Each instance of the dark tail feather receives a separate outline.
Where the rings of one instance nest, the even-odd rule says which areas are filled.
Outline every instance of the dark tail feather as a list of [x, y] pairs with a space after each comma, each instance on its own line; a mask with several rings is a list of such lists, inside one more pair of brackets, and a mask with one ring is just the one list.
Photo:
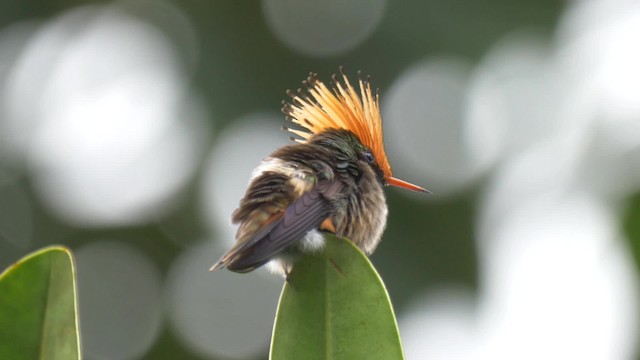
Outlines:
[[286, 208], [283, 218], [275, 222], [251, 239], [233, 248], [218, 261], [210, 270], [215, 270], [223, 267], [236, 272], [247, 272], [265, 264], [274, 256], [304, 237], [308, 231], [319, 228], [320, 224], [331, 214], [331, 202], [339, 193], [343, 186], [339, 180], [321, 182], [312, 190], [304, 194], [293, 203]]

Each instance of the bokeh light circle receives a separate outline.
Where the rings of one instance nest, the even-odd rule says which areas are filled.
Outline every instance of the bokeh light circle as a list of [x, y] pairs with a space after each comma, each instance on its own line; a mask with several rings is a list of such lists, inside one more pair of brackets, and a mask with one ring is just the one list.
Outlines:
[[302, 0], [298, 1], [278, 0], [262, 0], [263, 11], [267, 24], [276, 37], [286, 45], [294, 50], [306, 55], [318, 57], [333, 56], [347, 52], [362, 42], [374, 31], [384, 14], [386, 0], [380, 0], [367, 1], [361, 0], [332, 0], [324, 1]]
[[424, 186], [438, 196], [450, 194], [460, 190], [479, 173], [480, 167], [472, 161], [478, 157], [470, 155], [465, 143], [463, 111], [470, 68], [465, 62], [450, 58], [438, 58], [415, 65], [404, 72], [382, 98], [386, 149], [396, 176]]
[[640, 4], [632, 1], [613, 2], [600, 0], [601, 1], [574, 2], [560, 20], [558, 35], [559, 56], [567, 71], [580, 80], [578, 85], [592, 93], [603, 119], [614, 122], [606, 127], [617, 131], [616, 140], [623, 146], [630, 135], [634, 140], [634, 145], [639, 142], [640, 135], [636, 127], [632, 127], [640, 113], [640, 69], [637, 65], [640, 60]]
[[444, 288], [434, 289], [416, 299], [399, 315], [398, 322], [403, 341], [403, 347], [407, 359], [474, 359], [475, 347], [477, 339], [476, 328], [476, 309], [475, 299], [469, 291], [458, 287], [451, 286]]
[[637, 123], [640, 116], [640, 69], [637, 65], [640, 60], [640, 4], [634, 2], [616, 1], [614, 7], [610, 1], [573, 2], [559, 22], [557, 39], [558, 61], [573, 86], [568, 93], [581, 100], [573, 108], [586, 110], [585, 115], [591, 123], [592, 141], [584, 155], [580, 176], [586, 182], [585, 186], [607, 198], [619, 199], [637, 191], [640, 181], [640, 128]]
[[206, 357], [245, 359], [267, 354], [276, 307], [283, 280], [279, 277], [258, 271], [247, 274], [238, 274], [223, 270], [212, 272], [207, 271], [222, 251], [213, 241], [208, 241], [188, 249], [172, 263], [167, 280], [166, 295], [168, 311], [173, 328], [180, 339], [193, 351]]
[[13, 148], [26, 153], [34, 179], [35, 189], [52, 211], [68, 222], [84, 226], [127, 225], [147, 221], [163, 209], [194, 173], [200, 150], [207, 133], [201, 111], [192, 111], [197, 100], [189, 93], [176, 51], [158, 29], [114, 7], [84, 7], [66, 13], [42, 29], [28, 45], [7, 85], [6, 100], [9, 104], [6, 123], [13, 142]]
[[[558, 70], [550, 59], [552, 54], [549, 46], [541, 36], [532, 31], [518, 31], [507, 35], [490, 48], [487, 54], [475, 69], [471, 78], [466, 119], [466, 135], [473, 147], [473, 152], [491, 151], [494, 161], [506, 156], [512, 156], [541, 140], [552, 136], [567, 125], [569, 118], [560, 115], [562, 86]], [[490, 150], [483, 150], [488, 146]]]
[[[638, 331], [638, 287], [629, 253], [616, 234], [614, 217], [610, 210], [588, 194], [569, 192], [555, 197], [550, 196], [534, 201], [524, 202], [502, 226], [496, 227], [491, 240], [480, 241], [483, 293], [479, 324], [485, 358], [521, 358], [523, 348], [530, 347], [529, 359], [565, 359], [569, 358], [622, 359], [631, 357]], [[536, 346], [531, 347], [534, 338]]]
[[78, 292], [83, 350], [88, 358], [100, 360], [131, 359], [138, 359], [152, 346], [160, 331], [162, 320], [161, 274], [147, 256], [124, 242], [108, 240], [103, 240], [84, 245], [75, 251], [78, 281]]

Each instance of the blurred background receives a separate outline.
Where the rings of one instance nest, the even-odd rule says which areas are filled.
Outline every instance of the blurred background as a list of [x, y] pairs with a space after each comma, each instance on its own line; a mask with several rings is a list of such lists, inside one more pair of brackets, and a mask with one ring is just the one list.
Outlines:
[[405, 3], [377, 0], [150, 1], [86, 2], [71, 0], [0, 1], [0, 269], [36, 248], [56, 243], [70, 246], [77, 255], [82, 334], [86, 359], [266, 359], [273, 320], [282, 280], [261, 270], [246, 275], [206, 271], [233, 241], [234, 231], [228, 218], [244, 191], [252, 168], [273, 149], [289, 143], [279, 109], [287, 88], [297, 88], [310, 70], [326, 79], [342, 65], [352, 77], [361, 69], [380, 88], [386, 147], [395, 175], [431, 189], [429, 196], [388, 188], [390, 215], [387, 231], [372, 260], [384, 279], [394, 303], [408, 359], [640, 359], [640, 2], [609, 0], [575, 1], [433, 0]]

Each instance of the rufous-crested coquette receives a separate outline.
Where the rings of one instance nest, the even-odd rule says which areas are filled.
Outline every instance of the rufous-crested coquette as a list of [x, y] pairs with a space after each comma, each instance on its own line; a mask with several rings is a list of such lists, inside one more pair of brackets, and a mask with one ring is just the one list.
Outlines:
[[210, 270], [225, 268], [237, 272], [248, 272], [268, 263], [269, 269], [287, 276], [296, 260], [304, 253], [317, 251], [324, 246], [323, 232], [330, 232], [350, 240], [369, 256], [376, 249], [386, 225], [388, 210], [383, 189], [387, 184], [426, 193], [425, 189], [393, 177], [390, 165], [384, 150], [382, 124], [379, 105], [379, 92], [372, 92], [370, 81], [359, 78], [356, 90], [341, 70], [340, 77], [334, 75], [329, 88], [313, 73], [303, 82], [304, 88], [295, 92], [287, 91], [291, 102], [283, 102], [283, 113], [293, 126], [284, 128], [296, 136], [295, 143], [278, 149], [266, 158], [254, 169], [249, 186], [237, 209], [233, 212], [232, 222], [239, 225], [235, 244]]

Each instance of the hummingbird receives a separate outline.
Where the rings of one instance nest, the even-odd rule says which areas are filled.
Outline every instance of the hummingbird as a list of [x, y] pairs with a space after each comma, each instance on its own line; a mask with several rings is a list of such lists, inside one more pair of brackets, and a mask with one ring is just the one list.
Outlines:
[[359, 72], [356, 90], [340, 67], [340, 77], [334, 74], [328, 86], [320, 80], [317, 73], [310, 73], [303, 83], [303, 88], [296, 91], [287, 90], [290, 101], [283, 101], [282, 111], [290, 125], [282, 128], [292, 134], [293, 144], [279, 148], [262, 160], [254, 170], [246, 192], [232, 215], [232, 222], [238, 225], [235, 245], [211, 267], [211, 271], [222, 268], [241, 273], [248, 272], [266, 264], [269, 270], [287, 277], [294, 263], [302, 254], [320, 251], [324, 245], [323, 231], [349, 239], [367, 255], [372, 254], [379, 243], [386, 225], [388, 209], [383, 188], [390, 185], [420, 192], [429, 192], [423, 188], [394, 177], [384, 149], [378, 89], [373, 93], [369, 78], [363, 79]]

